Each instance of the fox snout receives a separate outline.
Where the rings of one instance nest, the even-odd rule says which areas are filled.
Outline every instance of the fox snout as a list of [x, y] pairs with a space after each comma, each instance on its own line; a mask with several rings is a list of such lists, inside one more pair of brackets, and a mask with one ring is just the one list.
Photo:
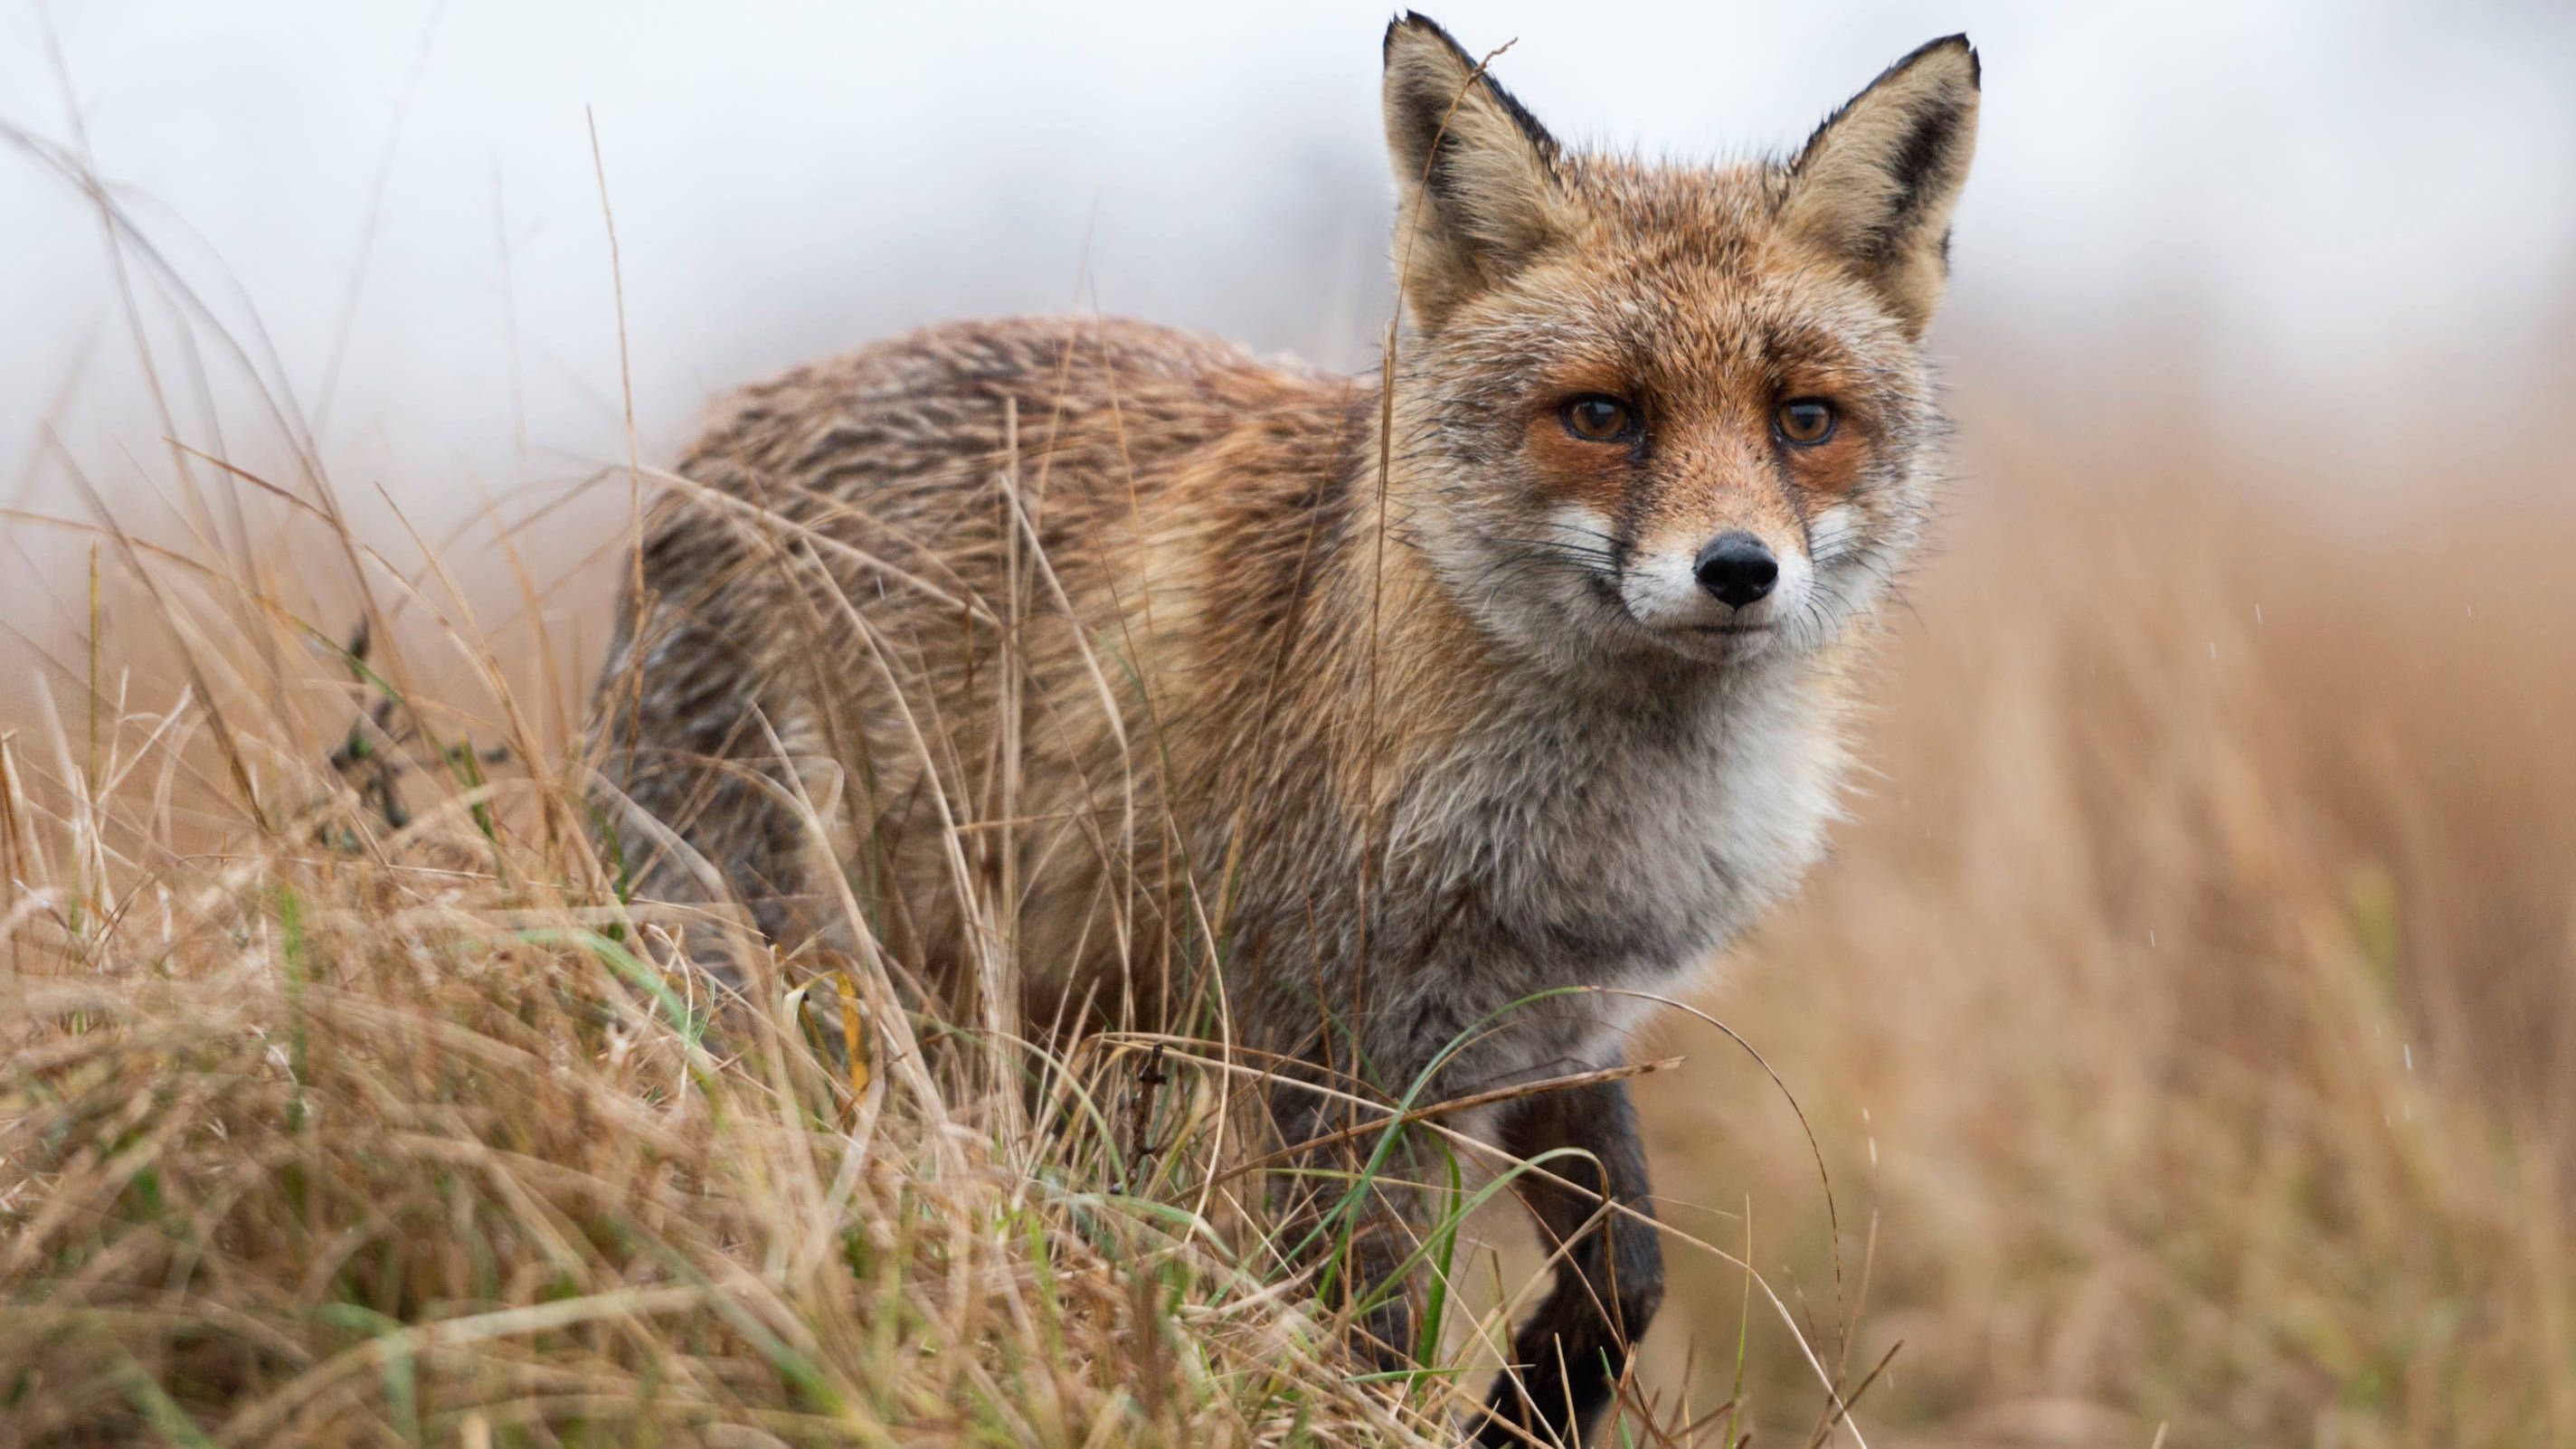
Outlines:
[[1812, 582], [1813, 568], [1794, 527], [1773, 527], [1752, 519], [1722, 521], [1713, 532], [1690, 534], [1677, 531], [1639, 541], [1625, 554], [1616, 587], [1627, 617], [1665, 646], [1699, 658], [1742, 660], [1762, 650], [1773, 628], [1799, 613]]
[[1737, 528], [1719, 534], [1699, 551], [1692, 568], [1697, 582], [1711, 596], [1733, 608], [1742, 609], [1770, 595], [1779, 576], [1778, 560], [1766, 543], [1751, 533]]

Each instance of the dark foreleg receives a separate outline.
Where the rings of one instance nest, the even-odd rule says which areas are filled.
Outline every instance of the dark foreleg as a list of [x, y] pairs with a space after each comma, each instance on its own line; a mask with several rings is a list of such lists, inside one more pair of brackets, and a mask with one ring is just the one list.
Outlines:
[[1575, 1445], [1589, 1443], [1627, 1368], [1632, 1344], [1643, 1336], [1661, 1301], [1664, 1286], [1661, 1250], [1649, 1203], [1650, 1191], [1635, 1114], [1624, 1082], [1611, 1081], [1537, 1095], [1516, 1104], [1502, 1124], [1502, 1145], [1515, 1159], [1540, 1161], [1514, 1184], [1539, 1225], [1543, 1246], [1558, 1256], [1552, 1289], [1515, 1336], [1512, 1365], [1496, 1380], [1479, 1440], [1486, 1445]]

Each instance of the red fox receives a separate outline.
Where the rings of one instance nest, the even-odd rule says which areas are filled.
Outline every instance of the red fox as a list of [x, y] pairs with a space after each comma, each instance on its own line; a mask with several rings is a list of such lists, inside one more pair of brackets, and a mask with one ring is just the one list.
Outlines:
[[[1638, 994], [1677, 990], [1818, 861], [1845, 770], [1844, 721], [1866, 639], [1928, 517], [1941, 427], [1921, 342], [1946, 278], [1951, 219], [1973, 152], [1981, 71], [1964, 36], [1933, 41], [1889, 67], [1786, 159], [1715, 167], [1652, 164], [1565, 147], [1434, 22], [1407, 14], [1384, 35], [1384, 114], [1399, 207], [1393, 239], [1403, 322], [1382, 368], [1354, 378], [1264, 362], [1227, 343], [1125, 320], [1020, 320], [939, 326], [802, 368], [738, 394], [695, 442], [650, 517], [593, 713], [600, 798], [638, 898], [738, 906], [782, 950], [871, 931], [929, 992], [973, 993], [991, 891], [1006, 888], [1033, 1009], [1143, 1020], [1211, 976], [1229, 1040], [1271, 1071], [1272, 1116], [1288, 1149], [1329, 1137], [1351, 1092], [1427, 1103], [1486, 1095], [1448, 1125], [1547, 1169], [1517, 1182], [1560, 1264], [1478, 1426], [1488, 1443], [1576, 1442], [1598, 1423], [1663, 1292], [1645, 1165], [1618, 1063]], [[1394, 1173], [1342, 1280], [1366, 1291], [1403, 1260], [1415, 1205]], [[1414, 1347], [1407, 1293], [1379, 1290], [1361, 1321], [1382, 1353]], [[1514, 1096], [1494, 1089], [1591, 1072], [1590, 1084]], [[1008, 775], [1011, 829], [988, 829]]]

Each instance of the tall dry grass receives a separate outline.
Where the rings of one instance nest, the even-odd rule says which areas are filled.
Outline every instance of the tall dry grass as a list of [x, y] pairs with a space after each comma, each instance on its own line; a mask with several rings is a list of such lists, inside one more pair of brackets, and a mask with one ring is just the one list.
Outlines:
[[[256, 476], [169, 452], [185, 525], [152, 545], [102, 510], [68, 531], [13, 518], [27, 547], [91, 565], [75, 628], [30, 657], [0, 737], [0, 1444], [1415, 1444], [1446, 1436], [1537, 1264], [1506, 1213], [1426, 1245], [1456, 1290], [1435, 1370], [1387, 1381], [1338, 1353], [1338, 1325], [1250, 1187], [1235, 1068], [1199, 1043], [1100, 1037], [1064, 1055], [1000, 1042], [1019, 1079], [998, 1089], [895, 987], [903, 962], [768, 984], [722, 1028], [595, 852], [573, 753], [578, 714], [615, 545], [565, 580], [534, 566], [613, 536], [617, 521], [487, 528], [460, 544], [356, 536], [318, 468]], [[2576, 753], [2575, 599], [2556, 558], [2571, 518], [2546, 448], [2462, 501], [2358, 503], [2212, 447], [2075, 427], [2036, 436], [1969, 397], [1953, 544], [1926, 567], [1896, 628], [1866, 753], [1877, 769], [1810, 892], [1744, 948], [1709, 1007], [1777, 1069], [1798, 1111], [1734, 1042], [1675, 1011], [1639, 1054], [1687, 1058], [1641, 1086], [1676, 1274], [1627, 1430], [1640, 1443], [2576, 1445]], [[1492, 1183], [1470, 1162], [1452, 1212]]]
[[[1059, 1055], [987, 1036], [961, 1052], [893, 986], [902, 963], [844, 961], [833, 974], [754, 975], [748, 1002], [718, 1011], [674, 957], [678, 934], [625, 896], [594, 844], [563, 661], [537, 660], [525, 687], [433, 560], [416, 583], [338, 525], [336, 508], [312, 498], [249, 568], [162, 549], [96, 525], [90, 621], [136, 644], [49, 661], [0, 744], [0, 861], [11, 884], [0, 926], [0, 1443], [678, 1445], [995, 1443], [1252, 1445], [1429, 1443], [1459, 1406], [1443, 1376], [1372, 1383], [1338, 1353], [1339, 1330], [1245, 1187], [1233, 1065], [1189, 1042], [1099, 1038]], [[372, 643], [336, 645], [312, 560], [348, 562]], [[996, 1085], [981, 1070], [1000, 1054], [1016, 1075]]]

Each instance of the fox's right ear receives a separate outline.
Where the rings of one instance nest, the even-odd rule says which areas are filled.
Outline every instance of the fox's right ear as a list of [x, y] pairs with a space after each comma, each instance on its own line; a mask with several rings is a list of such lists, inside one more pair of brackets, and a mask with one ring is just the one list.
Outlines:
[[1436, 22], [1409, 12], [1392, 23], [1384, 36], [1384, 114], [1399, 203], [1394, 249], [1399, 289], [1419, 325], [1433, 330], [1463, 300], [1503, 280], [1563, 233], [1565, 206], [1556, 171], [1557, 143], [1525, 108], [1484, 74], [1478, 64]]

